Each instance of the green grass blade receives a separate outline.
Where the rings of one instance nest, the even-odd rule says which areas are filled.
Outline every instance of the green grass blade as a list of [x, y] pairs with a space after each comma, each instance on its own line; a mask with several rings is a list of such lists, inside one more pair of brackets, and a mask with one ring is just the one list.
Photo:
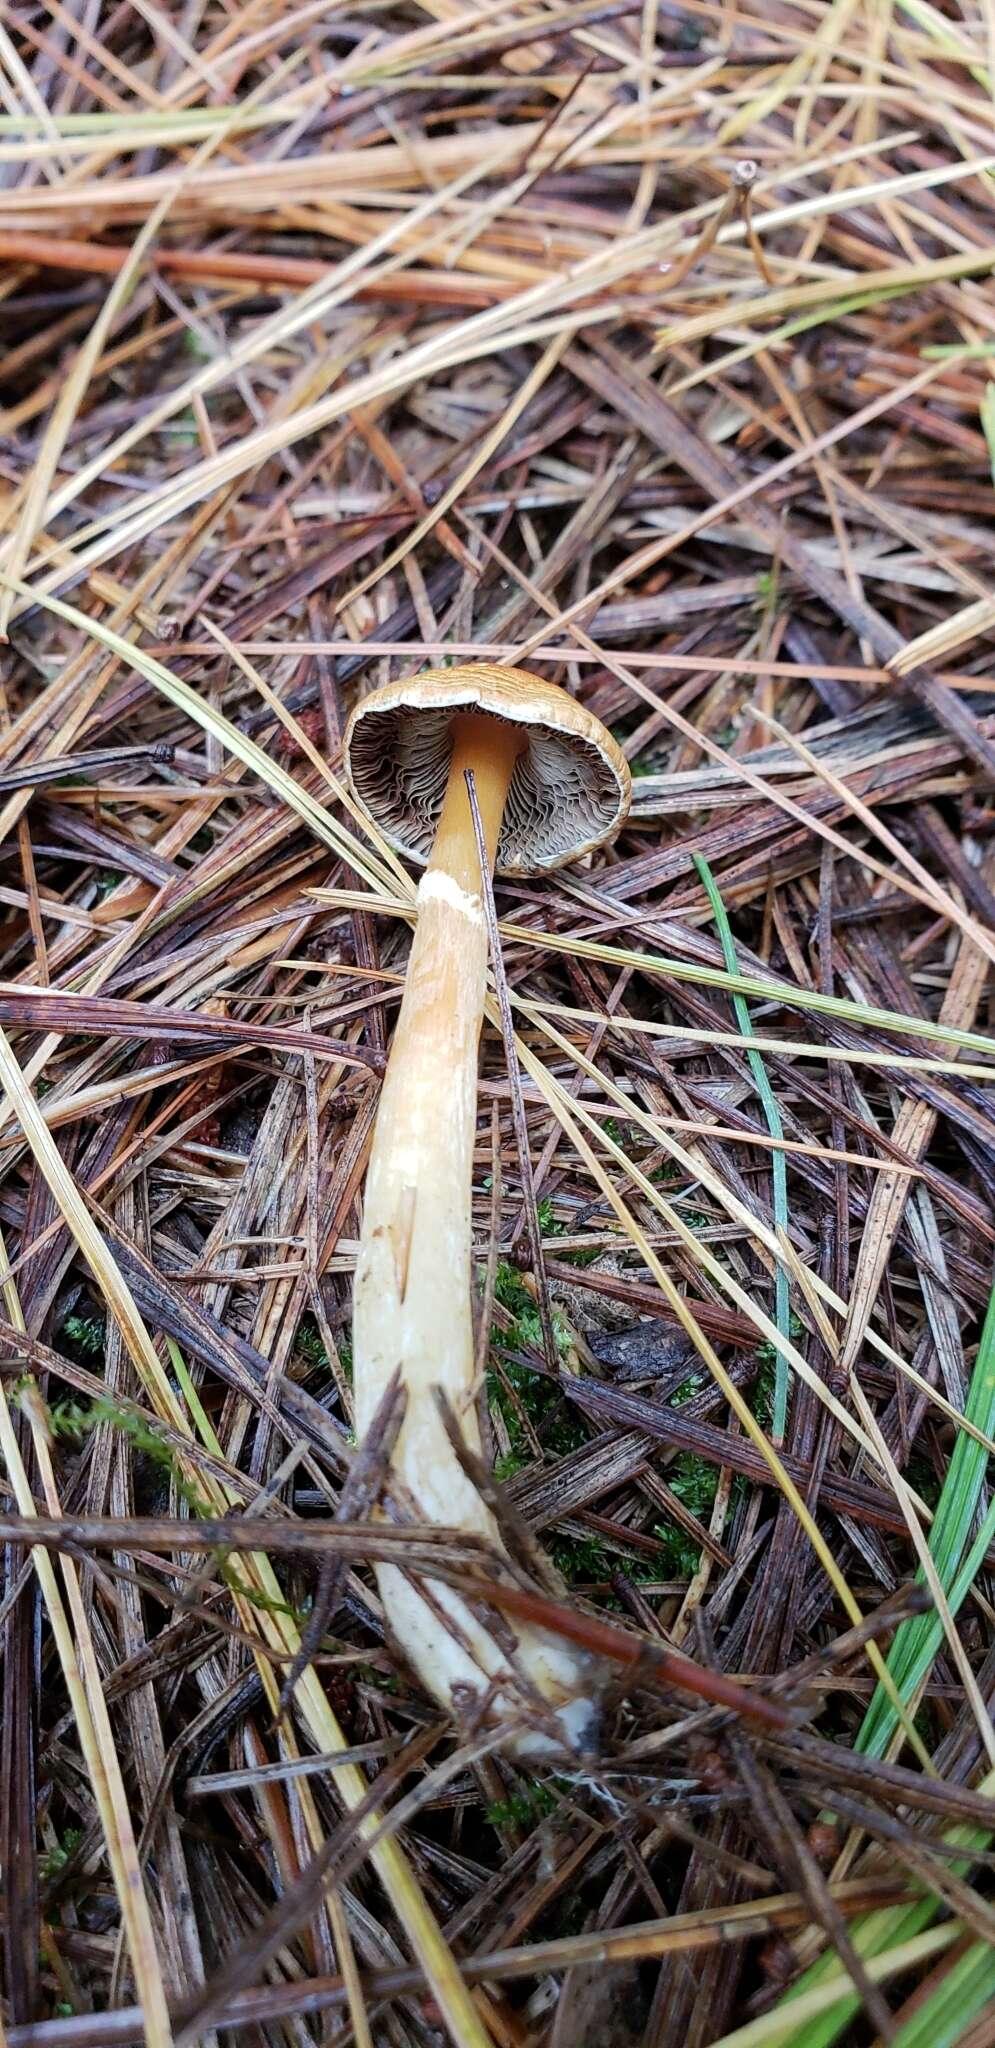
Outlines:
[[956, 2048], [972, 2020], [995, 1996], [995, 1955], [988, 1944], [980, 1941], [971, 1945], [949, 1968], [932, 1994], [898, 2031], [895, 2037], [894, 2048]]
[[[987, 1453], [975, 1440], [959, 1432], [930, 1531], [930, 1549], [954, 1615], [964, 1602], [995, 1533], [995, 1499], [991, 1502], [972, 1542], [969, 1536], [985, 1487]], [[973, 1944], [900, 2033], [901, 2048], [937, 2048], [956, 2041], [972, 2017], [995, 1993], [995, 1958], [985, 1944]], [[942, 1639], [942, 1626], [934, 1614], [915, 1617], [897, 1630], [886, 1665], [906, 1706], [926, 1678]], [[929, 1893], [909, 1907], [885, 1909], [862, 1917], [850, 1930], [859, 1955], [873, 1958], [913, 1937], [940, 1911], [940, 1901]], [[988, 1430], [995, 1416], [995, 1289], [990, 1300], [966, 1404], [965, 1413]], [[830, 2010], [786, 2033], [771, 2034], [781, 2048], [832, 2048], [859, 2010], [857, 1998], [847, 1995], [836, 2001]], [[897, 1721], [886, 1692], [879, 1686], [872, 1697], [855, 1745], [863, 1754], [879, 1756], [887, 1749]], [[776, 2009], [777, 2016], [789, 2016], [792, 1999], [822, 1981], [836, 1966], [835, 1956], [829, 1951], [805, 1973]], [[961, 1826], [944, 1836], [949, 1845], [970, 1851], [985, 1847], [995, 1829], [995, 1802], [992, 1830]], [[979, 1789], [995, 1801], [995, 1772], [989, 1772]], [[966, 1873], [971, 1861], [970, 1852], [953, 1867]]]
[[[929, 1548], [950, 1603], [959, 1589], [962, 1602], [973, 1576], [960, 1571], [984, 1487], [987, 1459], [985, 1449], [962, 1431], [957, 1435], [930, 1533]], [[927, 1672], [942, 1639], [940, 1619], [931, 1613], [914, 1617], [897, 1630], [887, 1661], [903, 1699], [909, 1700]], [[966, 1415], [987, 1431], [995, 1418], [995, 1292], [992, 1293], [965, 1407]], [[894, 1731], [895, 1719], [891, 1705], [879, 1686], [872, 1697], [855, 1745], [865, 1755], [882, 1756]], [[976, 1570], [985, 1552], [982, 1546]], [[990, 1507], [986, 1525], [993, 1515]]]

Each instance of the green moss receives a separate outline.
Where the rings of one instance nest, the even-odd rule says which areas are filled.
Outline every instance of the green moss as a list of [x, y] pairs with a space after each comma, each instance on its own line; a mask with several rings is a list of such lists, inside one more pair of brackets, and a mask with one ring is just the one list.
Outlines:
[[[215, 1507], [186, 1474], [176, 1453], [146, 1422], [140, 1414], [104, 1396], [87, 1406], [72, 1400], [59, 1401], [48, 1409], [49, 1428], [55, 1438], [80, 1445], [96, 1427], [109, 1426], [127, 1435], [137, 1453], [146, 1457], [169, 1476], [179, 1495], [194, 1517], [211, 1520], [216, 1514]], [[216, 1554], [216, 1566], [220, 1577], [230, 1590], [259, 1610], [287, 1615], [300, 1626], [305, 1618], [305, 1612], [244, 1582], [230, 1561], [228, 1552], [220, 1548]]]
[[50, 1882], [64, 1868], [83, 1837], [83, 1830], [77, 1826], [67, 1826], [61, 1837], [41, 1858], [39, 1864], [39, 1874], [44, 1883]]
[[[533, 1452], [521, 1417], [527, 1417], [546, 1451], [561, 1457], [585, 1445], [590, 1435], [581, 1417], [566, 1403], [556, 1383], [515, 1357], [504, 1355], [525, 1349], [542, 1354], [543, 1336], [538, 1308], [525, 1288], [519, 1271], [507, 1261], [498, 1265], [495, 1282], [495, 1297], [512, 1319], [508, 1330], [492, 1325], [491, 1342], [502, 1355], [500, 1371], [491, 1368], [486, 1379], [489, 1407], [502, 1418], [509, 1441], [509, 1450], [498, 1462], [497, 1477], [506, 1480], [530, 1461]], [[559, 1312], [552, 1307], [553, 1339], [560, 1357], [569, 1352], [572, 1340]]]
[[494, 1466], [494, 1476], [499, 1483], [506, 1483], [529, 1464], [528, 1453], [518, 1450], [513, 1450], [496, 1459]]
[[[595, 1535], [578, 1536], [558, 1534], [548, 1544], [549, 1554], [568, 1585], [587, 1584], [610, 1585], [614, 1572], [621, 1571], [627, 1580], [638, 1586], [678, 1578], [689, 1578], [697, 1567], [699, 1549], [681, 1530], [659, 1525], [652, 1530], [660, 1546], [656, 1554], [635, 1557], [615, 1549]], [[599, 1594], [599, 1607], [619, 1612], [623, 1604], [613, 1591]]]
[[776, 561], [770, 568], [759, 573], [757, 577], [755, 603], [756, 608], [769, 615], [777, 612], [781, 599], [780, 576]]
[[[551, 1418], [563, 1400], [556, 1384], [513, 1357], [503, 1357], [500, 1373], [492, 1368], [487, 1375], [487, 1397], [492, 1411], [500, 1415], [511, 1443], [498, 1477], [511, 1477], [532, 1455], [521, 1415], [527, 1416], [546, 1449], [561, 1456], [588, 1441], [583, 1423], [567, 1409]], [[505, 1261], [497, 1267], [495, 1297], [512, 1319], [508, 1331], [492, 1326], [491, 1342], [502, 1352], [526, 1349], [541, 1353], [544, 1342], [538, 1308], [525, 1288], [518, 1270]], [[552, 1309], [554, 1342], [561, 1356], [570, 1348], [570, 1337], [556, 1309]]]
[[325, 1346], [314, 1319], [309, 1315], [303, 1315], [298, 1326], [295, 1342], [295, 1355], [310, 1368], [327, 1367], [329, 1362]]
[[567, 1250], [562, 1251], [559, 1255], [563, 1262], [581, 1269], [591, 1266], [602, 1254], [602, 1247], [595, 1246], [588, 1250], [583, 1249]]
[[77, 1444], [82, 1442], [87, 1432], [94, 1426], [94, 1410], [72, 1399], [66, 1399], [50, 1405], [48, 1412], [48, 1420], [51, 1433], [55, 1438], [67, 1440]]
[[[756, 1348], [755, 1357], [763, 1363], [775, 1363], [778, 1355], [777, 1346], [770, 1340], [765, 1340]], [[789, 1316], [788, 1329], [788, 1334], [791, 1339], [795, 1340], [804, 1334], [804, 1327], [797, 1315], [792, 1311]]]
[[258, 1610], [285, 1616], [291, 1619], [299, 1629], [303, 1627], [307, 1617], [305, 1609], [296, 1607], [290, 1603], [252, 1587], [243, 1581], [240, 1575], [228, 1559], [223, 1556], [219, 1559], [220, 1576], [228, 1588], [239, 1597], [245, 1600]]
[[560, 1236], [564, 1234], [565, 1226], [555, 1215], [552, 1203], [547, 1197], [539, 1202], [537, 1213], [540, 1232], [543, 1237]]
[[108, 1426], [126, 1435], [137, 1453], [145, 1456], [171, 1477], [182, 1499], [195, 1515], [202, 1517], [212, 1517], [214, 1509], [184, 1472], [174, 1451], [146, 1422], [136, 1411], [118, 1404], [109, 1397], [101, 1397], [87, 1406], [70, 1399], [56, 1403], [48, 1409], [49, 1424], [53, 1437], [79, 1444], [97, 1427]]
[[352, 1668], [353, 1682], [366, 1684], [380, 1692], [393, 1695], [399, 1693], [401, 1689], [400, 1682], [394, 1674], [380, 1670], [374, 1665], [364, 1661], [358, 1661]]
[[691, 1579], [698, 1568], [701, 1553], [700, 1548], [678, 1524], [671, 1525], [657, 1524], [652, 1531], [660, 1543], [662, 1556], [659, 1576], [677, 1579]]
[[[691, 1453], [681, 1453], [667, 1472], [667, 1482], [677, 1499], [700, 1521], [706, 1525], [713, 1509], [719, 1478], [718, 1468]], [[660, 1543], [667, 1576], [690, 1579], [698, 1568], [702, 1547], [678, 1524], [661, 1524], [654, 1525], [654, 1533]]]
[[[676, 1496], [695, 1518], [707, 1528], [714, 1507], [719, 1481], [719, 1468], [690, 1453], [681, 1453], [667, 1474], [668, 1483]], [[658, 1524], [654, 1529], [668, 1566], [668, 1575], [676, 1578], [693, 1576], [700, 1563], [701, 1546], [677, 1524]], [[742, 1474], [735, 1474], [730, 1488], [727, 1519], [731, 1519], [749, 1491], [749, 1483]]]
[[913, 1453], [909, 1459], [905, 1475], [909, 1484], [932, 1510], [940, 1500], [941, 1484], [933, 1465], [928, 1458], [920, 1453]]
[[88, 1358], [103, 1357], [105, 1343], [105, 1321], [100, 1315], [74, 1315], [67, 1316], [61, 1332], [78, 1351]]
[[491, 1410], [501, 1416], [510, 1441], [509, 1451], [498, 1461], [497, 1474], [499, 1479], [507, 1479], [531, 1460], [532, 1452], [522, 1420], [523, 1412], [541, 1438], [545, 1450], [562, 1457], [588, 1442], [588, 1433], [582, 1421], [566, 1406], [561, 1407], [561, 1396], [557, 1385], [513, 1359], [502, 1360], [501, 1371], [492, 1370], [487, 1373], [487, 1395]]
[[[299, 1322], [294, 1349], [295, 1359], [305, 1373], [329, 1373], [330, 1363], [324, 1341], [313, 1317], [306, 1313]], [[351, 1339], [342, 1336], [337, 1345], [337, 1356], [347, 1383], [351, 1386], [353, 1375], [353, 1356]]]
[[718, 1485], [718, 1467], [691, 1453], [680, 1453], [667, 1474], [667, 1481], [672, 1491], [685, 1507], [700, 1520], [705, 1521], [712, 1510]]
[[556, 1810], [561, 1792], [566, 1789], [561, 1781], [544, 1782], [522, 1780], [510, 1793], [507, 1799], [494, 1802], [485, 1807], [485, 1819], [494, 1827], [516, 1826], [530, 1833], [543, 1820]]
[[707, 1228], [712, 1219], [705, 1213], [692, 1208], [680, 1209], [681, 1220], [690, 1231], [698, 1231]]
[[754, 1415], [765, 1429], [772, 1425], [776, 1374], [776, 1350], [772, 1344], [765, 1347], [770, 1356], [763, 1360], [749, 1393], [749, 1404]]
[[702, 1389], [706, 1381], [706, 1374], [698, 1372], [693, 1372], [680, 1384], [671, 1397], [670, 1405], [674, 1407], [681, 1407], [689, 1401]]
[[524, 1285], [521, 1275], [514, 1265], [507, 1261], [498, 1261], [495, 1278], [495, 1299], [514, 1317], [537, 1313]]
[[609, 1580], [615, 1567], [602, 1543], [595, 1537], [576, 1537], [558, 1534], [549, 1545], [550, 1554], [562, 1577], [570, 1584], [581, 1582], [603, 1582]]
[[937, 1728], [935, 1712], [931, 1702], [923, 1701], [913, 1717], [913, 1725], [927, 1750], [932, 1754], [937, 1742]]
[[[512, 1318], [511, 1327], [507, 1332], [495, 1326], [492, 1331], [492, 1341], [500, 1347], [512, 1350], [521, 1348], [541, 1352], [543, 1347], [542, 1326], [538, 1308], [527, 1290], [517, 1269], [503, 1260], [498, 1266], [495, 1281], [495, 1298]], [[562, 1355], [569, 1351], [571, 1339], [562, 1318], [554, 1306], [552, 1310], [553, 1335], [557, 1351]]]
[[110, 869], [100, 875], [96, 882], [97, 902], [103, 901], [125, 878], [122, 872]]

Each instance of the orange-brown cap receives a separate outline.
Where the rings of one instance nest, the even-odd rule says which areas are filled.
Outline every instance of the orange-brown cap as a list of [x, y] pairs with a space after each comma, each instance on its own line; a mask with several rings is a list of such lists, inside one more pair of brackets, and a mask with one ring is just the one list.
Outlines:
[[476, 663], [423, 672], [410, 680], [384, 685], [357, 704], [345, 734], [345, 761], [353, 792], [390, 844], [407, 857], [421, 864], [429, 857], [445, 791], [452, 752], [451, 723], [460, 712], [478, 712], [521, 728], [523, 745], [513, 773], [497, 851], [498, 873], [532, 874], [556, 869], [613, 837], [628, 813], [632, 785], [627, 761], [611, 734], [564, 690], [523, 670]]

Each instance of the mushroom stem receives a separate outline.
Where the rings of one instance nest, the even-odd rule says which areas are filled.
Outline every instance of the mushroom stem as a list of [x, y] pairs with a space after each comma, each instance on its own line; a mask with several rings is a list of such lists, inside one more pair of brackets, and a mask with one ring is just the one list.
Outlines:
[[[391, 1466], [424, 1520], [478, 1534], [500, 1549], [498, 1525], [453, 1452], [432, 1389], [442, 1387], [470, 1450], [480, 1456], [471, 1283], [471, 1191], [476, 1124], [478, 1047], [486, 993], [487, 937], [480, 896], [480, 865], [463, 772], [471, 767], [491, 867], [521, 737], [514, 724], [469, 713], [455, 720], [453, 756], [433, 852], [418, 891], [419, 912], [391, 1054], [383, 1086], [367, 1179], [354, 1302], [354, 1379], [357, 1432], [363, 1436], [398, 1365], [409, 1400]], [[450, 1709], [478, 1696], [502, 1675], [511, 1687], [512, 1664], [479, 1617], [452, 1591], [437, 1584], [422, 1593], [395, 1566], [376, 1567], [387, 1622], [425, 1685]], [[559, 1714], [563, 1736], [572, 1740], [587, 1726], [589, 1678], [584, 1658], [539, 1629], [521, 1628], [512, 1661], [524, 1686]], [[512, 1693], [497, 1688], [491, 1706], [499, 1716], [513, 1711]]]

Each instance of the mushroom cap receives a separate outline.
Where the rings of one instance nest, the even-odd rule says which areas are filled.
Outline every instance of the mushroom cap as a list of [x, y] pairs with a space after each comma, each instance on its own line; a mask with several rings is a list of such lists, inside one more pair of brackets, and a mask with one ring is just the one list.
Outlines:
[[609, 731], [564, 690], [523, 670], [476, 663], [423, 672], [414, 678], [385, 685], [362, 700], [352, 712], [345, 738], [345, 764], [354, 795], [394, 850], [423, 865], [430, 856], [447, 783], [452, 751], [452, 719], [464, 712], [484, 714], [520, 728], [524, 745], [514, 768], [498, 844], [496, 871], [508, 875], [529, 875], [556, 869], [613, 837], [628, 813], [632, 781], [625, 757]]

